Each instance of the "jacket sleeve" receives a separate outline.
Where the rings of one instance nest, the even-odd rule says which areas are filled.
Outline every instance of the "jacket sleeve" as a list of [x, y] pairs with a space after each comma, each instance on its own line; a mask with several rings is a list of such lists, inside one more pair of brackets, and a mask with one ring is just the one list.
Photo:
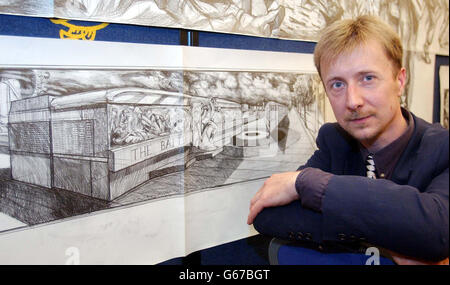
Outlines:
[[[284, 239], [320, 243], [322, 242], [322, 215], [318, 212], [302, 207], [300, 201], [297, 200], [287, 205], [278, 207], [264, 208], [256, 217], [253, 223], [254, 227], [259, 233]], [[323, 139], [328, 128], [331, 128], [331, 124], [326, 124], [320, 128], [316, 141], [318, 148], [304, 166], [301, 166], [298, 170], [308, 167], [319, 168], [325, 171], [329, 171], [329, 163], [330, 159], [328, 156], [329, 153]]]
[[[322, 215], [318, 212], [301, 206], [301, 201], [297, 200], [285, 206], [265, 208], [257, 215], [253, 223], [254, 227], [259, 233], [284, 239], [294, 240], [306, 242], [322, 243]], [[322, 126], [319, 131], [316, 142], [318, 148], [310, 158], [305, 165], [298, 168], [300, 170], [307, 167], [318, 168], [326, 172], [330, 171], [330, 163], [331, 159], [329, 155], [330, 153], [327, 146], [327, 138], [330, 132], [334, 132], [334, 125], [329, 123]]]
[[398, 185], [391, 181], [385, 180], [374, 181], [358, 176], [334, 176], [330, 180], [323, 199], [322, 209], [323, 221], [323, 240], [342, 241], [362, 240], [370, 243], [405, 255], [428, 260], [441, 260], [447, 257], [449, 253], [448, 242], [449, 237], [448, 210], [448, 186], [449, 172], [448, 168], [435, 178], [424, 193], [409, 185]]
[[320, 212], [322, 207], [322, 197], [329, 180], [332, 175], [330, 172], [330, 158], [328, 149], [323, 138], [327, 128], [332, 126], [329, 124], [319, 130], [319, 134], [316, 141], [318, 148], [310, 158], [305, 165], [299, 167], [297, 170], [303, 170], [297, 177], [295, 185], [296, 190], [299, 195], [301, 204], [302, 206], [315, 211]]

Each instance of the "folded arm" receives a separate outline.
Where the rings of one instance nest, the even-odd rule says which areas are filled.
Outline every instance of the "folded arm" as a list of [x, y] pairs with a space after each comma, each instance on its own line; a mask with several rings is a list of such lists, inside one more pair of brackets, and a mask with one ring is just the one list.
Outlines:
[[[339, 156], [346, 151], [330, 153], [327, 147], [325, 136], [319, 134], [318, 141], [319, 149], [299, 171], [309, 167], [325, 173], [330, 176], [325, 189], [321, 195], [312, 197], [320, 197], [320, 208], [310, 206], [302, 200], [304, 195], [292, 195], [299, 172], [292, 172], [283, 177], [290, 182], [281, 187], [277, 180], [268, 181], [252, 201], [253, 207], [262, 196], [265, 201], [260, 203], [256, 208], [250, 210], [248, 223], [254, 222], [255, 227], [259, 232], [282, 238], [294, 239], [307, 233], [310, 240], [319, 243], [328, 241], [341, 242], [363, 241], [396, 252], [397, 256], [406, 256], [426, 260], [437, 261], [447, 258], [449, 254], [449, 226], [448, 222], [449, 214], [448, 196], [449, 190], [448, 152], [448, 144], [441, 149], [447, 149], [447, 153], [438, 153], [432, 160], [437, 162], [431, 167], [419, 166], [428, 158], [419, 156], [417, 160], [418, 166], [414, 175], [433, 177], [419, 188], [408, 185], [401, 185], [390, 180], [380, 179], [375, 180], [355, 175], [344, 175], [332, 167], [330, 161], [344, 159]], [[274, 197], [285, 191], [291, 194], [281, 203], [271, 203], [278, 200]]]

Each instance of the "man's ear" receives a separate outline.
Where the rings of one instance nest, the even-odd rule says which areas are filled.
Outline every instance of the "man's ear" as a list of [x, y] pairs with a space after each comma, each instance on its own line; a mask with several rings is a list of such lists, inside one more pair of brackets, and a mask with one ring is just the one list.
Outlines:
[[407, 75], [406, 74], [406, 70], [403, 66], [398, 73], [396, 79], [399, 85], [399, 92], [398, 96], [400, 97], [402, 94], [406, 84]]

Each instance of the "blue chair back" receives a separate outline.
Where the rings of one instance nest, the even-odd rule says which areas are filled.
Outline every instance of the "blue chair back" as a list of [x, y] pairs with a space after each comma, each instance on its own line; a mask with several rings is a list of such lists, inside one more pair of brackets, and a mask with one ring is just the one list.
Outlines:
[[395, 265], [395, 263], [390, 259], [380, 255], [376, 256], [371, 253], [367, 254], [352, 252], [325, 252], [311, 248], [305, 247], [297, 243], [274, 238], [270, 243], [269, 248], [269, 261], [271, 265]]

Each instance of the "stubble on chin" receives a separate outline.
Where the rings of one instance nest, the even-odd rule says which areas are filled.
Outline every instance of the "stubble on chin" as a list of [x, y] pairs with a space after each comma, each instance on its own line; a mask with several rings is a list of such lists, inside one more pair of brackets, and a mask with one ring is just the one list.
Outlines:
[[376, 130], [373, 130], [368, 123], [359, 125], [352, 125], [351, 121], [345, 121], [345, 127], [343, 127], [352, 137], [364, 144], [364, 142], [369, 143], [374, 140], [377, 136]]

